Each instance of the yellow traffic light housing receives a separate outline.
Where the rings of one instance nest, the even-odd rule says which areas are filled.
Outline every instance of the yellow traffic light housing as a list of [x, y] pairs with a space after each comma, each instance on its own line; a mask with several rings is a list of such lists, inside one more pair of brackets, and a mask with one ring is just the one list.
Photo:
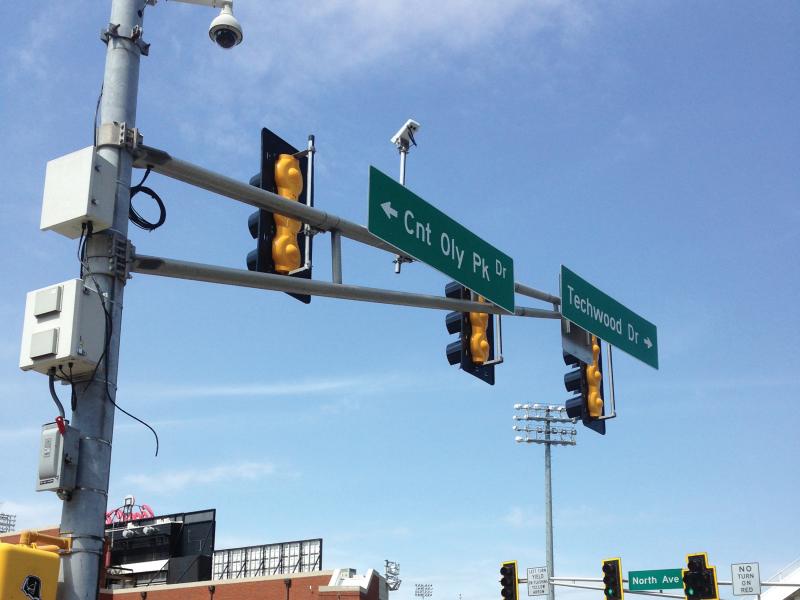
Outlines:
[[600, 340], [592, 334], [591, 339], [593, 360], [591, 364], [586, 364], [587, 400], [587, 407], [589, 416], [593, 418], [598, 418], [603, 416], [604, 401], [602, 387], [602, 372]]
[[[313, 236], [303, 225], [301, 221], [260, 208], [248, 217], [248, 228], [252, 237], [256, 240], [256, 248], [248, 253], [246, 262], [249, 270], [264, 273], [277, 274], [299, 278], [311, 279], [312, 271]], [[250, 179], [250, 184], [304, 205], [313, 206], [313, 175], [314, 137], [309, 135], [308, 149], [301, 152], [269, 129], [261, 128], [261, 144], [260, 171]], [[307, 304], [311, 299], [311, 295], [288, 293], [293, 297]]]
[[[470, 353], [472, 358], [472, 362], [478, 365], [482, 365], [489, 360], [491, 352], [491, 344], [488, 338], [488, 327], [489, 313], [469, 312], [469, 319], [471, 328], [470, 337]], [[485, 303], [485, 298], [478, 296], [478, 302]]]
[[[489, 313], [473, 312], [451, 312], [446, 315], [445, 322], [448, 333], [458, 335], [457, 339], [446, 346], [446, 355], [450, 365], [459, 365], [462, 370], [493, 386], [495, 365], [502, 362], [502, 342], [498, 343], [499, 353], [495, 354], [495, 321]], [[474, 296], [469, 289], [457, 282], [453, 281], [445, 286], [445, 296], [452, 299], [471, 300]], [[484, 298], [477, 296], [479, 302], [486, 303]]]
[[573, 368], [564, 375], [565, 390], [576, 395], [566, 400], [565, 406], [568, 417], [581, 420], [585, 426], [603, 435], [606, 433], [605, 419], [610, 418], [605, 415], [604, 399], [602, 343], [600, 339], [575, 325], [567, 322], [568, 328], [565, 328], [562, 321], [562, 351], [565, 364]]
[[[282, 274], [287, 274], [301, 267], [301, 255], [297, 237], [303, 224], [299, 221], [279, 214], [273, 214], [277, 234], [272, 239], [272, 253], [275, 271]], [[280, 154], [275, 164], [275, 181], [278, 195], [293, 201], [297, 202], [303, 189], [303, 178], [300, 168], [298, 159], [288, 154]]]

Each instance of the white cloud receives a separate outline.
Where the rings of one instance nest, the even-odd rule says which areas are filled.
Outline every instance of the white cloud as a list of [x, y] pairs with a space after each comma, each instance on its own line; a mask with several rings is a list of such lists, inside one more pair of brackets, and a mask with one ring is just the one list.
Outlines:
[[[534, 49], [556, 39], [563, 45], [575, 46], [594, 22], [588, 3], [578, 0], [507, 0], [497, 3], [464, 3], [459, 0], [441, 0], [433, 4], [423, 0], [367, 0], [287, 1], [271, 3], [268, 11], [258, 2], [238, 2], [237, 15], [244, 27], [245, 42], [230, 52], [209, 51], [196, 52], [199, 32], [182, 31], [187, 48], [173, 65], [158, 66], [160, 75], [148, 90], [152, 97], [159, 97], [159, 109], [170, 113], [188, 144], [208, 144], [218, 152], [241, 154], [251, 120], [271, 122], [281, 118], [305, 117], [309, 106], [377, 73], [392, 79], [400, 92], [425, 75], [451, 76], [455, 67], [464, 77], [473, 74], [477, 83], [482, 81], [485, 70], [505, 61], [523, 60], [542, 70], [549, 63], [544, 53]], [[147, 19], [176, 18], [163, 12], [150, 14]], [[169, 40], [153, 39], [155, 46], [170, 45]], [[186, 113], [194, 116], [191, 124], [184, 123]], [[547, 33], [547, 42], [538, 43], [538, 36]]]
[[38, 438], [42, 428], [26, 427], [21, 428], [0, 430], [0, 444], [5, 443], [17, 442], [34, 438]]
[[241, 385], [236, 384], [226, 385], [196, 385], [156, 386], [155, 391], [149, 393], [155, 396], [173, 398], [242, 397], [254, 397], [293, 396], [348, 391], [356, 391], [370, 385], [369, 380], [359, 379], [322, 379], [297, 382], [256, 383]]
[[3, 62], [9, 67], [5, 74], [9, 79], [23, 78], [27, 79], [32, 78], [43, 80], [54, 75], [51, 62], [56, 55], [50, 50], [56, 45], [64, 43], [64, 23], [70, 21], [70, 17], [74, 15], [75, 3], [57, 3], [49, 5], [34, 18], [29, 23], [22, 37], [25, 43], [14, 45], [10, 48]]
[[276, 474], [274, 464], [266, 462], [243, 461], [237, 464], [227, 464], [204, 468], [188, 468], [143, 474], [135, 474], [129, 475], [124, 478], [125, 483], [146, 491], [175, 492], [189, 487], [193, 488], [205, 485], [236, 481], [252, 481]]
[[44, 496], [50, 500], [38, 500], [34, 502], [19, 502], [8, 500], [0, 500], [0, 513], [16, 515], [16, 525], [15, 530], [30, 529], [39, 529], [60, 524], [62, 503], [54, 494]]
[[[386, 0], [377, 3], [371, 0], [331, 0], [324, 2], [286, 2], [273, 5], [273, 10], [249, 14], [243, 17], [247, 44], [242, 44], [232, 56], [235, 67], [243, 70], [254, 81], [267, 76], [273, 84], [278, 80], [282, 89], [296, 97], [299, 89], [313, 88], [373, 68], [397, 68], [404, 65], [421, 71], [449, 63], [455, 56], [468, 54], [472, 60], [493, 62], [510, 40], [518, 36], [528, 36], [544, 30], [556, 30], [562, 33], [562, 39], [573, 39], [589, 27], [592, 19], [583, 2], [572, 0], [508, 0], [498, 3], [472, 3], [467, 8], [461, 0], [441, 0], [435, 4], [422, 0]], [[274, 15], [286, 14], [290, 27], [276, 27]]]
[[162, 384], [150, 382], [146, 387], [140, 388], [135, 385], [125, 388], [127, 394], [133, 396], [182, 399], [213, 398], [288, 397], [318, 395], [322, 396], [336, 394], [335, 402], [323, 408], [329, 412], [339, 412], [359, 407], [359, 402], [344, 394], [356, 395], [375, 394], [385, 390], [407, 389], [424, 384], [429, 390], [431, 378], [424, 377], [410, 378], [404, 375], [388, 373], [355, 377], [308, 379], [297, 381], [258, 382], [221, 384], [217, 383], [210, 384], [196, 383]]
[[513, 506], [507, 514], [503, 516], [503, 521], [516, 528], [529, 528], [542, 526], [544, 521], [544, 516], [540, 514], [533, 515], [519, 506]]

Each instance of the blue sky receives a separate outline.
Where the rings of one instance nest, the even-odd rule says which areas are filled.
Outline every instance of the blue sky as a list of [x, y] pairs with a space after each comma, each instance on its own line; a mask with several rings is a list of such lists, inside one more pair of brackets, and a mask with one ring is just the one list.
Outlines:
[[[317, 135], [317, 207], [366, 224], [368, 166], [396, 176], [399, 160], [389, 138], [409, 116], [423, 124], [408, 163], [408, 187], [513, 258], [517, 281], [555, 294], [562, 263], [659, 326], [660, 366], [658, 372], [619, 352], [614, 356], [619, 415], [604, 438], [580, 427], [577, 447], [554, 449], [556, 575], [598, 576], [601, 558], [622, 556], [624, 570], [679, 567], [687, 552], [706, 550], [724, 580], [732, 562], [759, 561], [765, 577], [800, 555], [796, 497], [800, 491], [796, 348], [800, 336], [798, 256], [800, 252], [800, 125], [800, 9], [796, 2], [588, 2], [557, 0], [466, 4], [459, 2], [263, 2], [235, 0], [246, 41], [231, 52], [218, 50], [205, 35], [213, 10], [162, 1], [145, 13], [145, 38], [153, 47], [142, 63], [137, 124], [148, 145], [245, 182], [258, 168], [259, 129], [265, 125], [297, 145]], [[162, 452], [154, 458], [151, 433], [122, 415], [117, 416], [109, 505], [132, 493], [161, 513], [217, 507], [219, 548], [323, 536], [325, 567], [383, 568], [384, 558], [399, 561], [404, 584], [395, 599], [413, 598], [414, 583], [434, 583], [434, 598], [471, 600], [496, 595], [499, 562], [516, 558], [522, 567], [544, 565], [543, 449], [515, 444], [511, 416], [516, 402], [564, 403], [563, 367], [557, 321], [504, 319], [505, 361], [499, 368], [492, 388], [446, 364], [444, 312], [315, 298], [307, 307], [283, 294], [136, 275], [126, 287], [118, 403], [158, 428]], [[45, 161], [91, 144], [93, 115], [106, 55], [97, 33], [108, 22], [109, 2], [24, 3], [13, 10], [20, 35], [0, 49], [0, 135], [4, 141], [4, 199], [0, 204], [0, 266], [5, 292], [0, 299], [0, 452], [4, 458], [0, 511], [18, 513], [20, 528], [57, 523], [61, 505], [54, 495], [33, 492], [39, 427], [55, 416], [45, 377], [17, 370], [25, 292], [77, 276], [76, 242], [38, 229]], [[167, 203], [167, 223], [153, 234], [130, 228], [138, 252], [240, 268], [253, 244], [245, 224], [251, 208], [153, 174], [149, 181]], [[344, 241], [345, 282], [441, 295], [446, 277], [419, 263], [393, 274], [390, 254]], [[329, 240], [321, 235], [315, 245], [315, 278], [330, 279]], [[557, 595], [579, 599], [595, 594], [561, 589]], [[540, 306], [518, 295], [520, 305]]]

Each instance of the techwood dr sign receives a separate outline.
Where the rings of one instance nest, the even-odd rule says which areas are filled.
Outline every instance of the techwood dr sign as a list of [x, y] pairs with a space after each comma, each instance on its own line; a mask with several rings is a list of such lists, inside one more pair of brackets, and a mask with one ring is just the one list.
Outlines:
[[561, 306], [562, 316], [580, 327], [647, 364], [658, 369], [657, 331], [656, 326], [627, 308], [562, 265], [561, 270]]

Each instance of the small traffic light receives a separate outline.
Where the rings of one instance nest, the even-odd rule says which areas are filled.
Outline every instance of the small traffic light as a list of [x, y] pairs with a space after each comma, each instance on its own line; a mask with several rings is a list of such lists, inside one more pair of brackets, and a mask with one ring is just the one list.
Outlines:
[[564, 375], [564, 384], [567, 391], [578, 395], [568, 399], [565, 403], [567, 414], [570, 418], [580, 418], [584, 425], [597, 432], [604, 435], [606, 431], [605, 421], [600, 418], [604, 415], [604, 405], [602, 371], [602, 357], [601, 340], [595, 336], [591, 335], [588, 349], [591, 357], [590, 362], [585, 362], [567, 350], [562, 351], [565, 365], [577, 367]]
[[[307, 239], [301, 221], [260, 209], [248, 216], [248, 229], [258, 245], [247, 255], [247, 265], [249, 270], [267, 273], [280, 274], [311, 279], [311, 238]], [[309, 198], [305, 188], [309, 185], [313, 195], [313, 181], [308, 181], [308, 156], [297, 157], [298, 150], [268, 129], [264, 127], [261, 132], [261, 162], [260, 173], [251, 178], [250, 184], [307, 205]], [[310, 303], [310, 296], [302, 294], [289, 294], [305, 303]]]
[[604, 589], [604, 595], [607, 600], [624, 600], [624, 590], [621, 563], [621, 558], [611, 558], [603, 561], [602, 565]]
[[716, 600], [719, 598], [715, 567], [707, 565], [707, 553], [696, 553], [698, 554], [687, 555], [687, 568], [682, 570], [685, 596], [689, 600]]
[[[490, 385], [494, 385], [494, 372], [495, 364], [491, 362], [495, 359], [494, 342], [494, 320], [490, 314], [474, 312], [467, 313], [451, 312], [446, 315], [445, 321], [448, 333], [458, 335], [458, 340], [448, 344], [446, 350], [447, 359], [451, 365], [459, 364], [462, 370], [484, 381]], [[472, 299], [471, 290], [454, 281], [447, 284], [445, 288], [445, 295], [449, 298], [468, 300]], [[477, 300], [485, 302], [480, 295]]]
[[505, 600], [518, 600], [518, 586], [517, 565], [517, 561], [507, 561], [502, 563], [500, 573], [501, 597]]

